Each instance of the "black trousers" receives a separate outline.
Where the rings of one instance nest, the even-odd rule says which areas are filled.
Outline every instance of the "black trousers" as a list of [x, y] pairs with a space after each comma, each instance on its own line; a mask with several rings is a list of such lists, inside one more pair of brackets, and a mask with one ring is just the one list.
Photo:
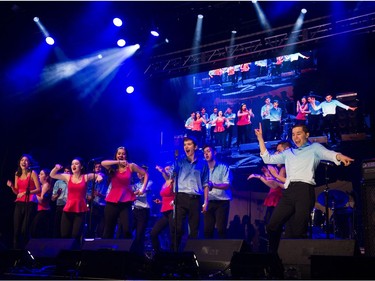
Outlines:
[[335, 143], [336, 142], [336, 138], [340, 138], [340, 134], [336, 126], [336, 115], [334, 114], [328, 114], [324, 117], [323, 118], [323, 128], [326, 134], [328, 135], [329, 132], [331, 142]]
[[62, 215], [61, 224], [61, 238], [74, 238], [79, 242], [82, 237], [83, 233], [86, 212], [74, 213], [76, 212], [66, 212], [64, 211]]
[[29, 239], [30, 239], [31, 225], [37, 211], [37, 204], [34, 202], [16, 202], [14, 212], [13, 224], [14, 228], [13, 239], [13, 245], [15, 249], [24, 249]]
[[172, 243], [173, 249], [178, 250], [180, 246], [184, 228], [184, 223], [187, 218], [188, 221], [189, 229], [190, 231], [189, 238], [193, 239], [197, 239], [198, 237], [200, 218], [202, 201], [201, 203], [201, 196], [197, 195], [192, 195], [184, 193], [177, 193], [175, 200], [176, 204], [176, 216], [177, 222], [173, 220], [172, 234], [173, 233], [172, 239]]
[[[119, 222], [118, 226], [121, 230], [122, 234], [126, 239], [132, 239], [131, 228], [131, 209], [133, 202], [125, 202], [117, 203], [107, 202], [104, 211], [104, 216], [105, 224], [104, 229], [103, 238], [108, 239], [113, 239], [114, 237], [115, 229], [118, 222]], [[118, 220], [119, 217], [119, 221]]]
[[230, 204], [230, 200], [211, 200], [209, 202], [207, 211], [204, 215], [204, 235], [206, 239], [214, 238], [214, 230], [216, 225], [217, 232], [220, 239], [226, 239], [226, 233], [228, 221]]
[[271, 133], [270, 128], [271, 130], [270, 120], [268, 119], [262, 119], [261, 124], [262, 124], [262, 128], [264, 139], [265, 141], [269, 141], [271, 139], [271, 135], [270, 135]]
[[87, 236], [87, 237], [96, 238], [101, 238], [103, 234], [104, 228], [104, 211], [105, 205], [94, 204], [92, 207], [92, 211], [91, 209], [87, 214], [88, 229]]
[[51, 210], [41, 210], [40, 212], [39, 210], [33, 220], [31, 228], [31, 237], [34, 238], [47, 238], [51, 237], [50, 225], [51, 215]]
[[282, 232], [283, 226], [292, 216], [293, 218], [293, 225], [289, 225], [290, 238], [307, 238], [308, 224], [310, 220], [310, 215], [315, 203], [315, 193], [314, 186], [303, 182], [291, 182], [287, 189], [283, 191], [283, 195], [273, 212], [269, 222], [266, 228], [269, 235], [269, 251], [273, 253], [277, 253], [278, 248]]
[[135, 236], [134, 240], [132, 244], [132, 251], [142, 254], [144, 251], [145, 238], [146, 230], [149, 220], [150, 216], [150, 208], [134, 208], [132, 213], [133, 215], [133, 228], [135, 231]]
[[153, 249], [157, 252], [161, 250], [161, 247], [159, 237], [163, 230], [167, 229], [169, 225], [169, 241], [172, 237], [171, 228], [172, 225], [173, 227], [173, 211], [171, 210], [169, 211], [163, 212], [161, 213], [161, 217], [157, 220], [152, 229], [150, 234], [152, 243]]

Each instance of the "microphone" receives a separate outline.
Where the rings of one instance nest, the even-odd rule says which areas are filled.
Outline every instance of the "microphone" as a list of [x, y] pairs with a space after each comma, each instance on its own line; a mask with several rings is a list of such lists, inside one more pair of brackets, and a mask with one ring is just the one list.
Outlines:
[[336, 166], [333, 162], [325, 160], [320, 160], [320, 163], [324, 165], [331, 166]]

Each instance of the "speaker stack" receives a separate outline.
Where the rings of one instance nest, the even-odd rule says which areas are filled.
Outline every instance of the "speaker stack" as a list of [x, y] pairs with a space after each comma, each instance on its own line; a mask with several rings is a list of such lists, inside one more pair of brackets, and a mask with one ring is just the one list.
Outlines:
[[364, 228], [364, 238], [365, 256], [375, 256], [375, 159], [369, 159], [362, 162], [362, 187], [361, 194], [363, 205], [362, 212], [363, 216]]

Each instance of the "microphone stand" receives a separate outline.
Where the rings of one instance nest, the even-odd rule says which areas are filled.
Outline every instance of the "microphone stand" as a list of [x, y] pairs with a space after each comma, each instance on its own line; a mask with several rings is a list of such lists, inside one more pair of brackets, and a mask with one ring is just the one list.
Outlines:
[[[26, 189], [25, 198], [25, 221], [26, 219], [25, 227], [25, 233], [26, 237], [23, 237], [24, 241], [22, 241], [23, 244], [27, 241], [24, 240], [28, 240], [29, 236], [30, 236], [29, 232], [31, 221], [30, 222], [31, 218], [29, 217], [30, 213], [29, 215], [30, 209], [29, 211], [30, 205], [29, 207], [30, 197], [30, 186], [32, 174], [33, 170], [30, 170], [30, 175]], [[22, 245], [22, 247], [26, 246], [26, 245]]]
[[[92, 232], [92, 218], [94, 203], [94, 198], [96, 183], [96, 178], [95, 167], [95, 163], [94, 166], [93, 172], [94, 176], [94, 179], [92, 181], [91, 198], [90, 202], [89, 203], [90, 210], [89, 215], [89, 222], [88, 233], [91, 234]], [[94, 237], [92, 238], [95, 238], [95, 234]]]
[[174, 252], [178, 253], [178, 241], [177, 232], [178, 228], [177, 221], [178, 223], [177, 217], [177, 213], [178, 199], [177, 201], [178, 195], [178, 179], [179, 169], [177, 164], [178, 156], [178, 151], [175, 151], [175, 157], [174, 180], [175, 185], [174, 186], [174, 191], [175, 195], [174, 202], [174, 225], [175, 223], [174, 230], [174, 235], [173, 240], [174, 238]]
[[326, 238], [329, 239], [329, 208], [328, 204], [329, 196], [329, 192], [328, 179], [329, 181], [328, 174], [328, 165], [325, 165], [325, 188], [323, 192], [324, 192], [325, 202], [325, 223], [326, 225], [325, 230], [326, 234]]

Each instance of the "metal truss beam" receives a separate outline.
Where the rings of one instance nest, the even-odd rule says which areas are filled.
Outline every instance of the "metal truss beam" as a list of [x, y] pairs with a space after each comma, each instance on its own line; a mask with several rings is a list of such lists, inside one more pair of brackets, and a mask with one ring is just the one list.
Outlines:
[[329, 17], [319, 18], [306, 23], [302, 29], [293, 31], [286, 31], [292, 29], [293, 25], [290, 25], [263, 32], [252, 34], [238, 38], [239, 43], [229, 46], [229, 40], [217, 42], [194, 49], [188, 49], [152, 58], [144, 72], [147, 77], [164, 76], [170, 77], [183, 75], [196, 72], [197, 70], [210, 69], [225, 67], [230, 62], [234, 64], [252, 61], [263, 58], [267, 55], [274, 54], [280, 55], [285, 54], [292, 49], [296, 50], [303, 45], [313, 45], [333, 37], [348, 34], [370, 33], [375, 32], [375, 12], [371, 12], [347, 18], [342, 20], [334, 21]]

